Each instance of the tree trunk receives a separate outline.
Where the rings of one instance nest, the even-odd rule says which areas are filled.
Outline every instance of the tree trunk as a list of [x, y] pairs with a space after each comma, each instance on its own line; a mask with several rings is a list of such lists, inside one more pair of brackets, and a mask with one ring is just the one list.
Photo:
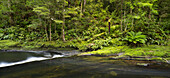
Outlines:
[[109, 21], [109, 35], [110, 33], [110, 25], [111, 25]]
[[38, 14], [38, 18], [40, 21], [40, 27], [41, 27], [40, 31], [45, 31], [43, 29], [43, 25], [42, 20]]
[[[9, 17], [9, 22], [11, 26], [13, 22], [11, 12], [10, 12], [8, 13]], [[8, 0], [8, 9], [11, 11], [11, 0]]]
[[123, 0], [121, 0], [121, 31], [123, 31], [123, 24], [122, 26], [123, 22]]
[[48, 36], [47, 27], [48, 26], [44, 25], [45, 27], [45, 31], [47, 39], [47, 42], [49, 40]]
[[[132, 20], [132, 28], [133, 26], [133, 21], [134, 21], [132, 17], [133, 16], [133, 12], [131, 7], [130, 10], [130, 12]], [[130, 1], [132, 5], [132, 1], [130, 0]]]
[[11, 10], [11, 0], [8, 0], [8, 9]]
[[50, 42], [52, 38], [51, 37], [52, 34], [51, 29], [51, 19], [50, 22]]
[[62, 31], [62, 38], [65, 43], [65, 32], [64, 28], [65, 24], [65, 18], [63, 16], [63, 20]]
[[56, 27], [57, 29], [56, 23], [55, 26], [55, 35], [57, 32]]
[[65, 1], [63, 4], [63, 17], [62, 30], [62, 38], [65, 43], [65, 29], [64, 31], [65, 23], [65, 16], [64, 18], [65, 14], [64, 15], [65, 11]]
[[86, 2], [86, 0], [84, 0], [84, 5], [83, 12], [85, 12]]
[[80, 18], [82, 17], [82, 12], [83, 14], [82, 10], [83, 12], [83, 1], [81, 0], [81, 7]]
[[127, 29], [126, 18], [126, 16], [125, 18], [126, 14], [126, 4], [124, 4], [124, 24], [125, 28], [124, 31], [128, 30]]
[[151, 21], [151, 11], [149, 9], [149, 18]]

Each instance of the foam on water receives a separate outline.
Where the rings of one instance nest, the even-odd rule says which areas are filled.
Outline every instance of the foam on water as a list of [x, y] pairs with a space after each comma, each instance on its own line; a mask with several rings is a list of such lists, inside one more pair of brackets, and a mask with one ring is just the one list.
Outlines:
[[10, 63], [6, 62], [1, 62], [0, 64], [0, 68], [3, 67], [14, 66], [15, 65], [22, 64], [30, 62], [39, 61], [51, 59], [61, 57], [63, 57], [63, 55], [55, 55], [51, 58], [39, 57], [30, 57], [25, 60], [17, 62]]

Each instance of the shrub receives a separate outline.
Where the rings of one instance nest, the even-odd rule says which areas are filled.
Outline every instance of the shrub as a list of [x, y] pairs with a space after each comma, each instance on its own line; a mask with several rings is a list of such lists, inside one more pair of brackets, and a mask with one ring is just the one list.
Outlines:
[[128, 35], [122, 40], [126, 41], [131, 45], [137, 46], [137, 45], [141, 44], [145, 44], [147, 40], [146, 37], [146, 35], [142, 35], [142, 32], [138, 32], [136, 33], [132, 31], [127, 33]]

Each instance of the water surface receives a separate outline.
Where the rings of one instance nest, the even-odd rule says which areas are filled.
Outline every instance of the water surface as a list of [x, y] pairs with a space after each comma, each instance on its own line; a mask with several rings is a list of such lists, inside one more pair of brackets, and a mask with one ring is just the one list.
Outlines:
[[[132, 61], [122, 60], [107, 60], [109, 59], [105, 57], [87, 56], [82, 56], [78, 57], [78, 56], [67, 57], [63, 56], [64, 57], [59, 57], [51, 59], [41, 60], [43, 61], [37, 61], [26, 63], [15, 65], [14, 66], [2, 67], [0, 69], [0, 78], [170, 78], [170, 71], [169, 64], [159, 65], [148, 67], [142, 66], [138, 66], [134, 64], [131, 63], [133, 63]], [[21, 53], [22, 56], [23, 56], [26, 58], [18, 59], [22, 57], [20, 57], [11, 62], [11, 60], [5, 60], [3, 56], [3, 60], [0, 56], [1, 63], [4, 60], [10, 62], [10, 63], [18, 61], [27, 60], [29, 56], [30, 57], [45, 58], [48, 58], [41, 55], [32, 53], [26, 53], [26, 55]], [[19, 54], [15, 54], [19, 56], [20, 54], [19, 52]], [[13, 57], [14, 58], [15, 57], [11, 55], [11, 57]]]

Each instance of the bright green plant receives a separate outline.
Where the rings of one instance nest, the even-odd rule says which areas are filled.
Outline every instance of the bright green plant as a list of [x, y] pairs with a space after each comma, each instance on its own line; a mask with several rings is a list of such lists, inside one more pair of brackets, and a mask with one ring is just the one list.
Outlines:
[[146, 35], [142, 35], [142, 32], [138, 32], [136, 33], [132, 31], [127, 33], [128, 35], [122, 40], [126, 41], [131, 45], [135, 45], [135, 46], [139, 44], [145, 44], [147, 40], [146, 37]]

